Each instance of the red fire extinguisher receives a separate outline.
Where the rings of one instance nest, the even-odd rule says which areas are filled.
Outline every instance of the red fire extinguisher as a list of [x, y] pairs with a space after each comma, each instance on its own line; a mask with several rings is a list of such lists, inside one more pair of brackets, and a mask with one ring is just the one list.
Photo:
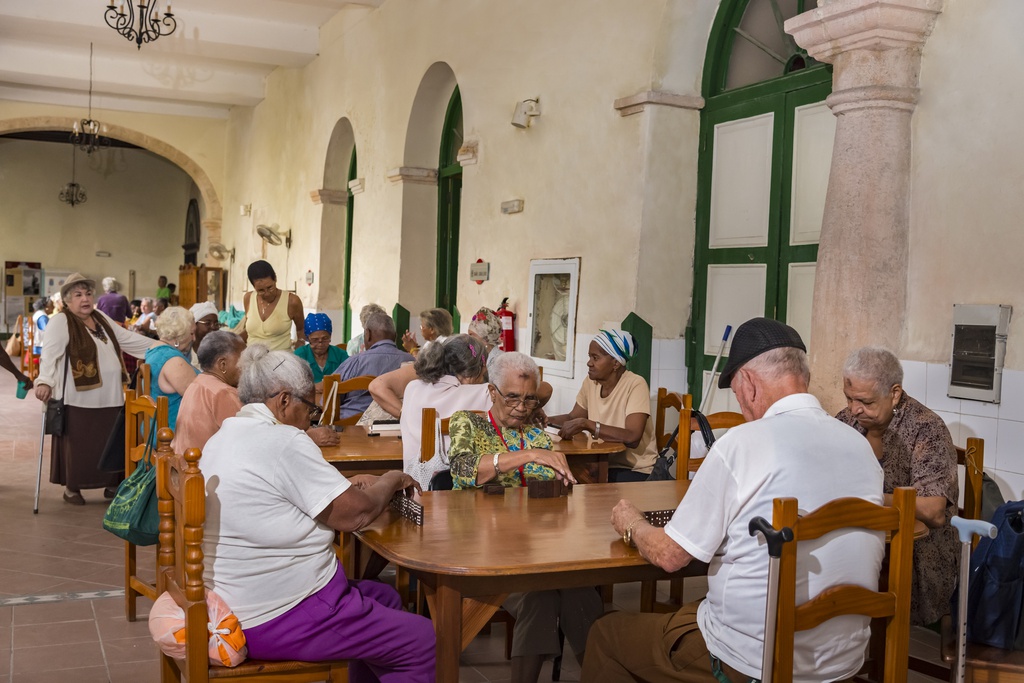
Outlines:
[[515, 333], [515, 313], [508, 309], [508, 299], [506, 296], [497, 310], [496, 314], [500, 319], [501, 325], [500, 346], [502, 350], [508, 352], [516, 350]]

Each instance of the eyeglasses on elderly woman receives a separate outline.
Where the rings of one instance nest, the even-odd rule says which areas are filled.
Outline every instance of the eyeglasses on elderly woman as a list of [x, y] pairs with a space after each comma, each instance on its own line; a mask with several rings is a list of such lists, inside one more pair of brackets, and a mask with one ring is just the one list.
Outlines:
[[[310, 421], [317, 421], [323, 413], [323, 408], [308, 400], [296, 394], [290, 394], [292, 396], [297, 399], [307, 407]], [[268, 396], [267, 401], [284, 392], [278, 391]]]
[[540, 405], [540, 400], [535, 396], [528, 395], [523, 397], [513, 393], [505, 395], [496, 385], [490, 384], [503, 400], [506, 407], [510, 408], [514, 408], [521, 405], [531, 411], [536, 409]]

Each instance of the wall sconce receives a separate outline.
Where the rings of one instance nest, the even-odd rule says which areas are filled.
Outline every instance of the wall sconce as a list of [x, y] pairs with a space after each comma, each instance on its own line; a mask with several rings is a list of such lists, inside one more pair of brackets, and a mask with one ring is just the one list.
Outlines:
[[539, 105], [539, 97], [532, 99], [528, 99], [521, 101], [516, 104], [511, 123], [514, 127], [521, 128], [526, 128], [530, 126], [533, 118], [541, 115], [541, 111]]

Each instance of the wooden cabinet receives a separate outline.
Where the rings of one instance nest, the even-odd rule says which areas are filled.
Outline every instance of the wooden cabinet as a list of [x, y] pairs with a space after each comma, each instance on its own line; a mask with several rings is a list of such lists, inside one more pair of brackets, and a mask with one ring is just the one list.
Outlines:
[[179, 302], [182, 307], [189, 308], [198, 302], [211, 301], [220, 310], [224, 310], [226, 302], [227, 274], [223, 268], [216, 267], [184, 265], [179, 268], [178, 286]]

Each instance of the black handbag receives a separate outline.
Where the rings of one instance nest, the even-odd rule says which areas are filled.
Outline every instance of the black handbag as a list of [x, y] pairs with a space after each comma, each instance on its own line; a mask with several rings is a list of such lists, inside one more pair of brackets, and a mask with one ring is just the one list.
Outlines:
[[[56, 437], [60, 437], [64, 435], [66, 423], [66, 413], [63, 395], [58, 399], [52, 398], [47, 401], [44, 422], [44, 433]], [[64, 384], [63, 391], [66, 395], [67, 387], [67, 375], [69, 359], [67, 350], [65, 350]]]
[[[647, 481], [659, 481], [672, 479], [670, 468], [677, 459], [677, 452], [673, 450], [672, 444], [678, 438], [689, 438], [689, 432], [683, 437], [679, 437], [679, 428], [677, 427], [673, 432], [665, 448], [660, 452]], [[697, 420], [704, 442], [709, 449], [715, 441], [715, 437], [706, 416], [695, 408], [690, 415]]]

